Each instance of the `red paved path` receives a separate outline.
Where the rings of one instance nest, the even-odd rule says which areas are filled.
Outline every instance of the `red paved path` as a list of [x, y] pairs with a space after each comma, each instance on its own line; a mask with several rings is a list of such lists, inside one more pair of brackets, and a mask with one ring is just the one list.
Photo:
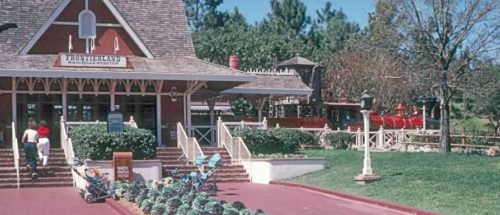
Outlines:
[[240, 201], [244, 203], [249, 208], [254, 210], [259, 208], [269, 215], [290, 215], [294, 214], [301, 215], [327, 215], [331, 214], [342, 215], [350, 215], [354, 214], [361, 215], [382, 215], [409, 214], [407, 213], [375, 205], [346, 199], [317, 192], [307, 190], [300, 188], [296, 188], [274, 185], [265, 185], [246, 183], [242, 183], [234, 184], [230, 183], [224, 184], [221, 183], [216, 185], [219, 187], [218, 198], [223, 199], [229, 202]]
[[76, 188], [70, 187], [63, 187], [61, 188], [34, 188], [12, 189], [0, 189], [0, 214], [3, 215], [82, 215], [113, 215], [118, 213], [106, 203], [101, 203], [87, 204], [78, 194]]

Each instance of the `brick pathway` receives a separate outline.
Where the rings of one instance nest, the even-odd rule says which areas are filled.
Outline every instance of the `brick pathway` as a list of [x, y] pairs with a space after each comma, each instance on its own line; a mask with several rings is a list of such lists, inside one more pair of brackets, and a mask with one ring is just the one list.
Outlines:
[[118, 213], [106, 203], [99, 203], [87, 204], [78, 194], [76, 188], [72, 187], [60, 187], [56, 188], [34, 188], [12, 189], [4, 189], [0, 190], [0, 214], [25, 215], [60, 215], [64, 214], [79, 215], [95, 215], [100, 214], [113, 215]]
[[254, 210], [259, 208], [269, 215], [280, 215], [284, 214], [291, 215], [295, 214], [300, 215], [326, 215], [330, 214], [343, 215], [353, 214], [362, 215], [378, 215], [382, 214], [386, 215], [407, 214], [407, 213], [371, 204], [355, 201], [321, 193], [293, 187], [288, 187], [276, 185], [265, 185], [246, 183], [222, 183], [216, 185], [219, 187], [218, 198], [223, 199], [229, 202], [240, 201], [244, 203], [247, 207]]

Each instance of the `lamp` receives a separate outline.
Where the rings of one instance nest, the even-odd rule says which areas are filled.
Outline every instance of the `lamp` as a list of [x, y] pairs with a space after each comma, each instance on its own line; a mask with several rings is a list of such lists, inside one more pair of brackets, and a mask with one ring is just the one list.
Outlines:
[[367, 91], [365, 90], [363, 93], [363, 94], [360, 99], [360, 104], [361, 110], [372, 110], [373, 106], [373, 96], [368, 95]]
[[177, 100], [178, 94], [177, 89], [174, 85], [172, 88], [171, 86], [171, 89], [169, 93], [172, 102], [176, 102]]
[[424, 95], [425, 96], [420, 96], [417, 98], [417, 102], [423, 106], [422, 111], [423, 117], [422, 115], [423, 127], [424, 132], [426, 129], [426, 107], [430, 108], [430, 109], [436, 104], [437, 98], [435, 97]]
[[363, 165], [362, 174], [355, 176], [354, 180], [360, 184], [364, 184], [381, 179], [381, 176], [374, 174], [372, 168], [371, 164], [370, 151], [370, 138], [369, 134], [370, 122], [370, 113], [372, 112], [373, 102], [373, 97], [367, 94], [366, 89], [360, 99], [360, 103], [361, 111], [359, 111], [363, 114], [364, 140], [364, 158]]

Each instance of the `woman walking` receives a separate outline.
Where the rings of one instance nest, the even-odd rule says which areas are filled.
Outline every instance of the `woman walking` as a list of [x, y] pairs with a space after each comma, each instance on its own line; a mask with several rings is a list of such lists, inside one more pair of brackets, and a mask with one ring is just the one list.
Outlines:
[[47, 162], [49, 154], [50, 146], [50, 142], [49, 138], [50, 134], [50, 130], [47, 125], [47, 121], [42, 120], [39, 124], [38, 132], [39, 138], [38, 143], [37, 145], [39, 158], [44, 168], [47, 166]]
[[37, 168], [36, 155], [36, 144], [38, 141], [37, 123], [33, 120], [29, 120], [28, 127], [29, 128], [25, 130], [23, 135], [22, 140], [24, 146], [25, 156], [25, 161], [27, 166], [30, 171], [32, 178], [37, 177], [36, 166]]

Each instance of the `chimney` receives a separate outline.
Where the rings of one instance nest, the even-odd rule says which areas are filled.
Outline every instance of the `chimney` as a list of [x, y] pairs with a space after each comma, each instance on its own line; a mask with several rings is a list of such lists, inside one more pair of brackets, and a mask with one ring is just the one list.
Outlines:
[[238, 70], [239, 68], [239, 60], [238, 55], [231, 55], [229, 61], [229, 66], [230, 68]]

